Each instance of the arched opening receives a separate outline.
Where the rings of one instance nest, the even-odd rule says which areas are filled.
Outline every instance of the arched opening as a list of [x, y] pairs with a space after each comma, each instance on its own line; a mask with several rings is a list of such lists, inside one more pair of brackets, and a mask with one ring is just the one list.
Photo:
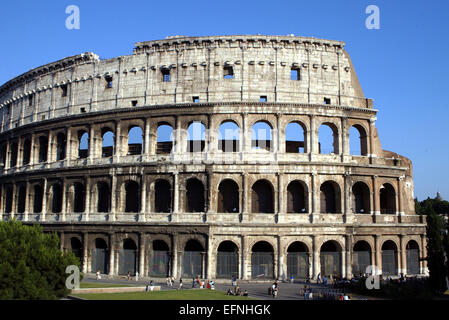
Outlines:
[[110, 193], [108, 184], [105, 182], [101, 182], [97, 184], [98, 195], [97, 210], [100, 213], [104, 213], [109, 212], [110, 208]]
[[99, 271], [102, 274], [108, 274], [109, 251], [108, 248], [107, 244], [105, 240], [101, 238], [97, 238], [96, 240], [95, 238], [95, 247], [93, 251], [94, 251], [92, 257], [92, 271], [95, 272]]
[[331, 275], [340, 277], [342, 276], [341, 269], [341, 248], [339, 244], [335, 241], [328, 241], [321, 246], [320, 254], [321, 268], [321, 275], [329, 277]]
[[187, 152], [200, 152], [204, 151], [205, 145], [205, 132], [206, 130], [204, 124], [198, 121], [193, 121], [189, 126], [187, 130], [188, 137], [187, 146]]
[[251, 273], [253, 279], [274, 279], [274, 251], [272, 245], [265, 241], [258, 241], [252, 248], [251, 264], [252, 268]]
[[39, 160], [38, 158], [39, 163], [45, 162], [47, 161], [48, 145], [48, 137], [46, 136], [40, 136], [39, 139]]
[[187, 180], [186, 191], [186, 200], [187, 198], [186, 205], [187, 205], [186, 212], [205, 212], [205, 206], [204, 187], [202, 182], [195, 178]]
[[170, 154], [172, 150], [173, 146], [173, 127], [165, 123], [160, 123], [159, 125], [158, 123], [157, 134], [157, 148], [156, 153], [159, 154]]
[[224, 241], [220, 243], [220, 244], [217, 250], [217, 259], [216, 274], [217, 278], [224, 278], [229, 279], [235, 276], [237, 279], [239, 276], [239, 264], [238, 247], [234, 242], [230, 241]]
[[263, 121], [259, 121], [252, 126], [251, 147], [252, 149], [259, 150], [265, 150], [270, 151], [272, 147], [272, 128], [268, 123]]
[[396, 194], [394, 189], [392, 185], [388, 183], [387, 183], [380, 187], [380, 205], [381, 213], [384, 214], [395, 214], [396, 212]]
[[239, 188], [236, 182], [230, 179], [226, 179], [220, 183], [219, 188], [218, 196], [217, 211], [220, 213], [239, 213]]
[[74, 184], [74, 202], [73, 209], [75, 213], [80, 213], [85, 211], [85, 187], [81, 182], [80, 184], [79, 182]]
[[351, 155], [367, 156], [367, 137], [365, 129], [360, 125], [353, 125], [349, 130], [349, 150]]
[[123, 242], [123, 249], [120, 250], [119, 255], [119, 274], [124, 275], [129, 274], [133, 276], [136, 274], [137, 268], [136, 270], [137, 264], [137, 247], [135, 242], [131, 239], [125, 239]]
[[169, 248], [166, 242], [162, 240], [154, 240], [152, 244], [153, 250], [150, 254], [149, 271], [149, 276], [161, 277], [165, 277], [169, 275], [169, 267], [170, 261]]
[[125, 185], [125, 192], [126, 196], [125, 203], [125, 212], [131, 212], [135, 213], [139, 212], [140, 206], [140, 200], [139, 202], [140, 194], [139, 185], [137, 182], [133, 181], [127, 181]]
[[297, 122], [292, 122], [287, 125], [285, 134], [286, 142], [286, 153], [307, 153], [306, 146], [305, 127], [301, 123]]
[[296, 241], [289, 246], [287, 250], [287, 273], [289, 278], [293, 276], [296, 279], [309, 279], [309, 258], [307, 246], [303, 242]]
[[330, 123], [323, 123], [319, 128], [319, 143], [318, 145], [320, 154], [339, 154], [338, 145], [338, 129], [334, 124]]
[[182, 271], [182, 276], [191, 278], [199, 276], [202, 277], [203, 273], [203, 252], [204, 250], [202, 245], [196, 240], [189, 240], [186, 244], [184, 249]]
[[129, 129], [128, 136], [128, 155], [138, 155], [142, 154], [143, 135], [142, 130], [139, 126], [134, 126]]
[[40, 185], [35, 185], [34, 188], [34, 198], [33, 209], [33, 213], [40, 213], [42, 212], [43, 196], [43, 187]]
[[0, 157], [0, 161], [1, 161], [0, 165], [4, 167], [6, 166], [7, 158], [7, 145], [6, 143], [1, 146]]
[[398, 273], [398, 269], [397, 265], [398, 265], [397, 253], [398, 253], [396, 244], [393, 241], [389, 240], [382, 245], [382, 274], [387, 276], [390, 275], [397, 275]]
[[12, 212], [13, 194], [13, 186], [11, 185], [7, 185], [5, 188], [5, 198], [6, 196], [5, 203], [5, 213], [8, 214]]
[[113, 131], [108, 128], [103, 128], [102, 133], [102, 156], [103, 158], [108, 157], [112, 157], [114, 153], [114, 139], [115, 139]]
[[252, 189], [252, 199], [251, 197], [252, 205], [252, 213], [274, 213], [274, 205], [273, 190], [271, 185], [268, 181], [264, 180], [259, 180], [253, 184]]
[[240, 148], [239, 144], [240, 142], [240, 132], [239, 128], [237, 124], [231, 121], [226, 121], [221, 124], [219, 128], [219, 132], [218, 149], [224, 152], [238, 152]]
[[341, 213], [341, 205], [340, 201], [341, 197], [340, 189], [337, 183], [330, 181], [326, 181], [321, 185], [320, 190], [320, 199], [321, 213]]
[[30, 139], [26, 139], [24, 142], [23, 147], [23, 152], [22, 163], [23, 165], [27, 165], [30, 163], [31, 151], [31, 143]]
[[10, 146], [10, 168], [12, 168], [16, 167], [17, 163], [18, 147], [18, 146], [17, 142], [12, 142]]
[[358, 182], [353, 185], [352, 189], [353, 197], [353, 212], [359, 214], [369, 214], [370, 212], [370, 192], [369, 188], [365, 183], [361, 182]]
[[71, 247], [70, 249], [75, 256], [75, 258], [76, 256], [79, 260], [81, 266], [83, 262], [83, 247], [81, 242], [78, 238], [74, 237], [73, 236], [70, 240]]
[[56, 161], [64, 160], [66, 156], [66, 135], [63, 133], [61, 132], [57, 134], [57, 142], [56, 157]]
[[89, 143], [89, 133], [85, 131], [79, 131], [78, 134], [79, 147], [78, 150], [78, 157], [81, 158], [87, 158], [89, 154], [88, 155]]
[[359, 241], [355, 243], [353, 250], [353, 254], [352, 273], [356, 276], [362, 276], [366, 274], [368, 266], [372, 265], [371, 254], [371, 247], [368, 242], [364, 241]]
[[51, 205], [52, 205], [51, 212], [54, 213], [61, 213], [62, 209], [62, 188], [61, 184], [57, 183], [52, 186]]
[[171, 212], [171, 188], [170, 183], [166, 180], [158, 180], [155, 184], [155, 195], [154, 199], [155, 203], [155, 212], [160, 213], [167, 213]]
[[407, 274], [410, 275], [415, 275], [420, 274], [419, 250], [419, 246], [417, 242], [413, 240], [411, 240], [407, 243], [406, 250], [406, 258]]
[[27, 190], [26, 185], [21, 185], [20, 187], [19, 185], [18, 193], [17, 212], [20, 214], [24, 213], [25, 211], [26, 198], [27, 194]]
[[304, 186], [302, 182], [298, 181], [292, 181], [287, 188], [287, 213], [308, 213], [307, 206], [307, 194]]

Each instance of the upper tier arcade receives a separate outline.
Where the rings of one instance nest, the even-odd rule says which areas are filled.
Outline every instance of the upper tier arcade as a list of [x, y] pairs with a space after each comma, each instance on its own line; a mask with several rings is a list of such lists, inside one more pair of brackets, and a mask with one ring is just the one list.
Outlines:
[[120, 108], [136, 108], [147, 106], [200, 103], [244, 102], [251, 103], [263, 101], [271, 103], [322, 105], [330, 107], [368, 109], [374, 113], [371, 100], [365, 98], [350, 58], [345, 50], [343, 42], [293, 36], [256, 36], [171, 37], [161, 40], [137, 43], [132, 55], [103, 60], [91, 52], [67, 58], [34, 69], [11, 80], [0, 87], [0, 100], [1, 132], [39, 121], [93, 112], [105, 112]]

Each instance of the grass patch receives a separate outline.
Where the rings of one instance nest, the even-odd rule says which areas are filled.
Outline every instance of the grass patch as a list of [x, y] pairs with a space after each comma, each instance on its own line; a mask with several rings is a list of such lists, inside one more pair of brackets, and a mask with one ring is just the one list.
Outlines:
[[255, 298], [235, 296], [229, 296], [223, 291], [202, 290], [198, 289], [199, 290], [170, 290], [166, 291], [144, 292], [109, 293], [102, 293], [76, 294], [74, 296], [89, 300], [255, 300]]
[[[84, 289], [85, 288], [107, 288], [126, 287], [132, 287], [132, 285], [122, 284], [115, 284], [96, 282], [84, 282], [80, 283], [80, 288]], [[138, 286], [137, 284], [136, 286]], [[142, 286], [141, 284], [140, 286]]]

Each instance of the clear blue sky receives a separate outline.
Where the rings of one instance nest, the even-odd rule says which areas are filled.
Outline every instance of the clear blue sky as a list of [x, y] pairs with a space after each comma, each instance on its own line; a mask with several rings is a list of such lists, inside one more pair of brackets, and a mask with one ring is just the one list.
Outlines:
[[[0, 84], [22, 73], [39, 66], [68, 56], [91, 51], [105, 58], [131, 54], [135, 42], [166, 38], [170, 35], [199, 36], [204, 35], [254, 34], [283, 35], [292, 34], [345, 41], [366, 96], [374, 99], [375, 108], [379, 109], [377, 126], [384, 149], [393, 151], [410, 158], [414, 165], [415, 194], [420, 200], [435, 195], [438, 189], [444, 198], [449, 199], [449, 56], [449, 0], [434, 1], [348, 0], [283, 1], [174, 1], [83, 1], [79, 0], [61, 1], [15, 1], [3, 1], [0, 13], [1, 53]], [[65, 27], [66, 14], [64, 9], [71, 4], [79, 6], [81, 15], [81, 29], [69, 31]], [[365, 29], [366, 7], [372, 4], [380, 8], [380, 30]]]

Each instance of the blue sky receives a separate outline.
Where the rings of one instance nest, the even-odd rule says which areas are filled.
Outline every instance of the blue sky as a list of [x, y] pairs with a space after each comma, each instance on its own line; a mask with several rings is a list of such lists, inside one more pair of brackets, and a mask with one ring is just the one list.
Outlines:
[[[0, 27], [2, 46], [0, 52], [0, 84], [28, 70], [64, 57], [90, 51], [96, 53], [102, 58], [131, 54], [135, 42], [160, 39], [170, 35], [199, 36], [204, 35], [255, 34], [282, 35], [292, 34], [344, 41], [352, 59], [365, 95], [374, 99], [375, 108], [379, 110], [377, 126], [384, 149], [393, 151], [410, 158], [414, 165], [415, 194], [420, 200], [433, 195], [439, 190], [444, 198], [449, 199], [449, 104], [449, 0], [410, 1], [350, 0], [278, 1], [129, 1], [117, 3], [113, 1], [27, 1], [17, 0], [3, 3], [0, 13]], [[73, 4], [80, 8], [81, 20], [81, 30], [69, 30], [65, 29], [66, 7]], [[368, 16], [364, 11], [368, 5], [377, 5], [380, 10], [380, 30], [369, 30], [365, 28], [365, 21]]]

